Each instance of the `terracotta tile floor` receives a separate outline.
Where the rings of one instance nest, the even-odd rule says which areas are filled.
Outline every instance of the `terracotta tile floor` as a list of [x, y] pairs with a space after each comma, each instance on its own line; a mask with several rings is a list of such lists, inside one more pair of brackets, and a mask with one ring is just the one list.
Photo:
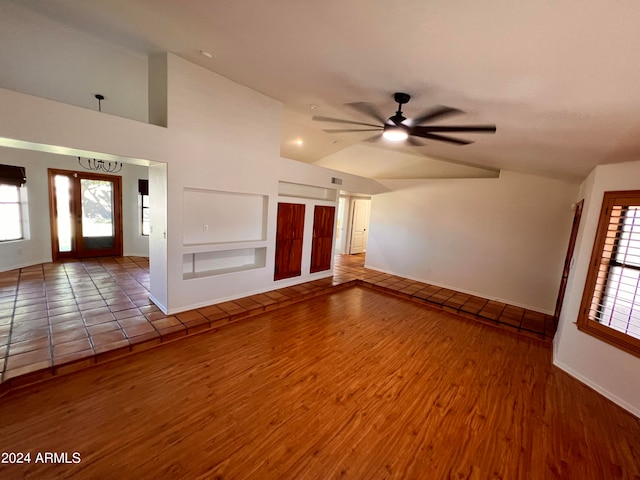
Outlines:
[[333, 280], [339, 282], [355, 280], [359, 283], [420, 303], [439, 308], [470, 318], [496, 325], [515, 332], [548, 340], [552, 339], [556, 328], [554, 318], [550, 315], [444, 288], [364, 268], [364, 255], [342, 255], [336, 257]]
[[553, 318], [545, 314], [364, 268], [364, 255], [342, 255], [336, 257], [333, 277], [309, 282], [173, 315], [164, 315], [149, 299], [149, 280], [148, 259], [139, 257], [104, 258], [50, 263], [0, 273], [0, 392], [49, 377], [89, 367], [93, 364], [147, 348], [194, 333], [216, 328], [238, 319], [283, 306], [341, 287], [346, 287], [358, 283], [420, 303], [500, 326], [524, 334], [550, 339], [555, 331]]

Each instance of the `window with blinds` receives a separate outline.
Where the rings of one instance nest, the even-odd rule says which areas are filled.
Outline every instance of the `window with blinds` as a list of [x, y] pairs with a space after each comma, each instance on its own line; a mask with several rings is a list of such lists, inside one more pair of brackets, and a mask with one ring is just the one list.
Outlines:
[[0, 164], [0, 242], [19, 240], [24, 238], [23, 229], [23, 196], [20, 188], [26, 183], [25, 167]]
[[624, 192], [605, 192], [593, 251], [578, 322], [578, 328], [640, 357], [640, 191], [626, 191]]
[[141, 217], [140, 215], [141, 223], [141, 235], [146, 236], [150, 236], [150, 221], [149, 198], [149, 187], [147, 179], [139, 179], [138, 182], [140, 200], [139, 204], [141, 209]]

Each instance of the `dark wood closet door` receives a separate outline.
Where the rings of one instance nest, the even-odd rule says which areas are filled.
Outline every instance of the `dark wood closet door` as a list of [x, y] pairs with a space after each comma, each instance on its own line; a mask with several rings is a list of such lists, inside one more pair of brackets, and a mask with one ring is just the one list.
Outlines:
[[335, 214], [335, 207], [321, 206], [315, 206], [314, 215], [311, 261], [310, 273], [313, 273], [330, 269], [333, 250], [333, 230]]
[[278, 203], [277, 225], [274, 280], [278, 280], [302, 275], [301, 274], [302, 260], [302, 252], [304, 228], [305, 204]]

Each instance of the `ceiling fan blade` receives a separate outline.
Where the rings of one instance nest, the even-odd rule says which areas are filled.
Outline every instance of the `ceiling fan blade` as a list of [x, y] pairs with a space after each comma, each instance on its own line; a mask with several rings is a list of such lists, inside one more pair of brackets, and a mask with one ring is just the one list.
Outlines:
[[411, 131], [426, 132], [466, 132], [489, 133], [496, 133], [496, 125], [469, 125], [447, 126], [430, 126], [424, 126], [414, 127]]
[[427, 132], [413, 132], [410, 134], [418, 137], [447, 142], [459, 145], [466, 145], [472, 143], [471, 141], [461, 140], [445, 136], [432, 134]]
[[347, 124], [360, 125], [365, 126], [378, 127], [379, 125], [372, 124], [359, 122], [355, 121], [347, 120], [321, 116], [316, 116], [312, 117], [312, 121], [318, 121], [338, 123]]
[[435, 107], [419, 116], [412, 119], [412, 124], [417, 126], [427, 121], [442, 117], [460, 113], [464, 113], [463, 111], [455, 108], [443, 106], [438, 106], [440, 107]]
[[410, 136], [407, 139], [407, 143], [413, 146], [420, 147], [424, 146], [424, 144], [423, 143], [418, 141], [414, 138]]
[[322, 131], [329, 133], [343, 133], [360, 132], [381, 131], [382, 131], [383, 127], [378, 127], [380, 128], [362, 129], [325, 129]]
[[359, 112], [364, 114], [378, 121], [379, 123], [384, 124], [386, 120], [379, 112], [376, 107], [372, 104], [367, 102], [355, 102], [345, 104]]
[[369, 137], [365, 139], [361, 140], [361, 142], [365, 142], [372, 143], [378, 141], [382, 138], [382, 134], [376, 134], [375, 136]]

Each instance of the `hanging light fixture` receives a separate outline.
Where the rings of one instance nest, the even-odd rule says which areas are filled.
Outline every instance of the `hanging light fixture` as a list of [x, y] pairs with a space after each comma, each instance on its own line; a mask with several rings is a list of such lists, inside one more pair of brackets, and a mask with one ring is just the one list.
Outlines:
[[[80, 166], [87, 170], [109, 173], [117, 173], [121, 171], [123, 167], [123, 162], [118, 162], [106, 161], [88, 158], [84, 159], [78, 156], [78, 162]], [[101, 103], [105, 97], [100, 94], [95, 94], [95, 97], [98, 101], [98, 108], [101, 113]]]
[[117, 173], [121, 171], [123, 166], [122, 162], [115, 162], [99, 160], [89, 158], [83, 159], [80, 157], [78, 157], [78, 164], [87, 170], [96, 171], [101, 171], [107, 173]]

